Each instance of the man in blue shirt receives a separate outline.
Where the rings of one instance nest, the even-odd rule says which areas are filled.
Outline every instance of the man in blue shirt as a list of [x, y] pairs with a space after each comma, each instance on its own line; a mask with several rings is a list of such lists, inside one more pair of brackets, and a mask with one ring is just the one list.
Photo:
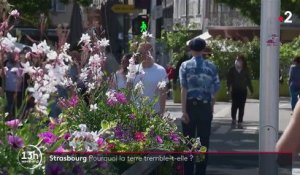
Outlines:
[[[216, 66], [212, 63], [202, 57], [203, 50], [206, 46], [206, 42], [203, 40], [198, 38], [192, 40], [189, 44], [191, 51], [193, 57], [189, 60], [183, 62], [180, 68], [179, 74], [181, 86], [182, 115], [182, 122], [183, 134], [192, 138], [200, 137], [201, 145], [208, 148], [211, 126], [213, 112], [212, 111], [212, 98], [220, 88], [220, 83], [218, 74]], [[204, 161], [196, 164], [196, 175], [205, 175], [207, 162], [207, 156]], [[194, 165], [193, 163], [185, 163], [185, 175], [193, 175]], [[194, 134], [197, 130], [197, 135]]]

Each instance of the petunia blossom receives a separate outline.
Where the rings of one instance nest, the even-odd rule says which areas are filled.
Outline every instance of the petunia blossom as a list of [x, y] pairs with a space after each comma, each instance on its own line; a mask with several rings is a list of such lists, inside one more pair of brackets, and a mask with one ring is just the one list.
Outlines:
[[44, 143], [48, 145], [51, 145], [56, 142], [57, 138], [58, 137], [51, 132], [47, 131], [48, 132], [45, 132], [38, 134], [38, 137], [41, 138]]
[[65, 141], [66, 140], [70, 140], [69, 139], [71, 136], [71, 134], [69, 133], [65, 133], [63, 137]]
[[159, 144], [163, 144], [163, 140], [158, 134], [155, 138], [156, 142]]
[[143, 132], [136, 132], [134, 135], [134, 139], [141, 142], [141, 141], [145, 141], [146, 139], [146, 138]]
[[20, 120], [19, 119], [16, 119], [12, 120], [5, 122], [5, 125], [9, 126], [11, 128], [16, 128], [22, 125]]
[[173, 132], [169, 134], [169, 137], [173, 142], [178, 143], [180, 142], [180, 138], [179, 138], [178, 134], [177, 134]]
[[104, 145], [105, 144], [105, 140], [104, 139], [100, 137], [97, 141], [98, 146], [100, 147]]
[[10, 135], [9, 137], [8, 135], [8, 141], [9, 145], [10, 145], [14, 148], [19, 149], [17, 148], [22, 148], [24, 146], [24, 142], [22, 138], [17, 136]]

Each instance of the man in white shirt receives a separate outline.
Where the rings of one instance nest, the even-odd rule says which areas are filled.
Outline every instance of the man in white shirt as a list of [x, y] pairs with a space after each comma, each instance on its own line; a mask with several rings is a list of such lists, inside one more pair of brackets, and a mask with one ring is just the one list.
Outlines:
[[140, 64], [136, 65], [138, 66], [138, 71], [142, 73], [142, 75], [141, 76], [137, 76], [134, 82], [134, 85], [141, 81], [142, 82], [144, 87], [143, 94], [144, 97], [149, 97], [150, 101], [152, 101], [157, 97], [159, 97], [159, 101], [155, 104], [154, 108], [156, 112], [160, 114], [164, 114], [165, 110], [165, 105], [167, 96], [166, 92], [166, 87], [162, 88], [159, 88], [159, 83], [164, 81], [168, 83], [167, 74], [165, 68], [155, 62], [152, 53], [153, 50], [151, 44], [146, 42], [147, 43], [141, 43], [139, 46], [137, 51]]

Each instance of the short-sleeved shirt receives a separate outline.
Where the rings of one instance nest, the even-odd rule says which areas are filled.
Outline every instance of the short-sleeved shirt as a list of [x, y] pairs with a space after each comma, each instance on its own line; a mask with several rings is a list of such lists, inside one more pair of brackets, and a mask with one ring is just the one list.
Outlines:
[[[162, 81], [168, 81], [167, 74], [165, 68], [155, 63], [149, 68], [143, 68], [143, 66], [141, 64], [137, 65], [138, 67], [139, 72], [144, 72], [143, 76], [142, 74], [141, 74], [135, 78], [134, 82], [135, 86], [139, 81], [142, 81], [144, 88], [143, 92], [143, 96], [148, 97], [149, 97], [150, 100], [154, 100], [155, 98], [159, 96], [159, 94], [158, 83]], [[156, 103], [154, 109], [155, 107], [155, 111], [159, 113], [160, 109], [159, 103]]]
[[189, 60], [183, 62], [180, 68], [179, 74], [181, 86], [187, 90], [187, 98], [189, 99], [196, 98], [202, 100], [206, 100], [210, 101], [212, 97], [220, 88], [220, 82], [217, 69], [215, 65], [209, 61], [205, 60], [201, 57], [194, 57]]
[[290, 67], [289, 76], [289, 84], [295, 87], [300, 88], [300, 65], [293, 65]]

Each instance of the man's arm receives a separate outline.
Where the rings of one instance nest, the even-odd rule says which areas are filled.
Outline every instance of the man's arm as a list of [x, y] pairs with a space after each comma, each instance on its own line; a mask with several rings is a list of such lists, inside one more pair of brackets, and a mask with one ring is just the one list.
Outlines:
[[251, 93], [253, 93], [253, 89], [252, 82], [250, 77], [250, 73], [247, 71], [246, 75], [247, 77], [246, 76], [247, 80], [248, 87]]
[[182, 87], [181, 90], [181, 99], [182, 111], [183, 115], [185, 113], [187, 113], [186, 108], [187, 95], [187, 91], [186, 88]]
[[300, 103], [298, 102], [296, 106], [292, 117], [286, 129], [283, 134], [280, 138], [276, 145], [276, 151], [281, 152], [290, 152], [294, 154], [292, 155], [296, 155], [299, 153], [300, 149], [300, 136], [299, 138], [300, 126], [299, 124], [300, 120]]

